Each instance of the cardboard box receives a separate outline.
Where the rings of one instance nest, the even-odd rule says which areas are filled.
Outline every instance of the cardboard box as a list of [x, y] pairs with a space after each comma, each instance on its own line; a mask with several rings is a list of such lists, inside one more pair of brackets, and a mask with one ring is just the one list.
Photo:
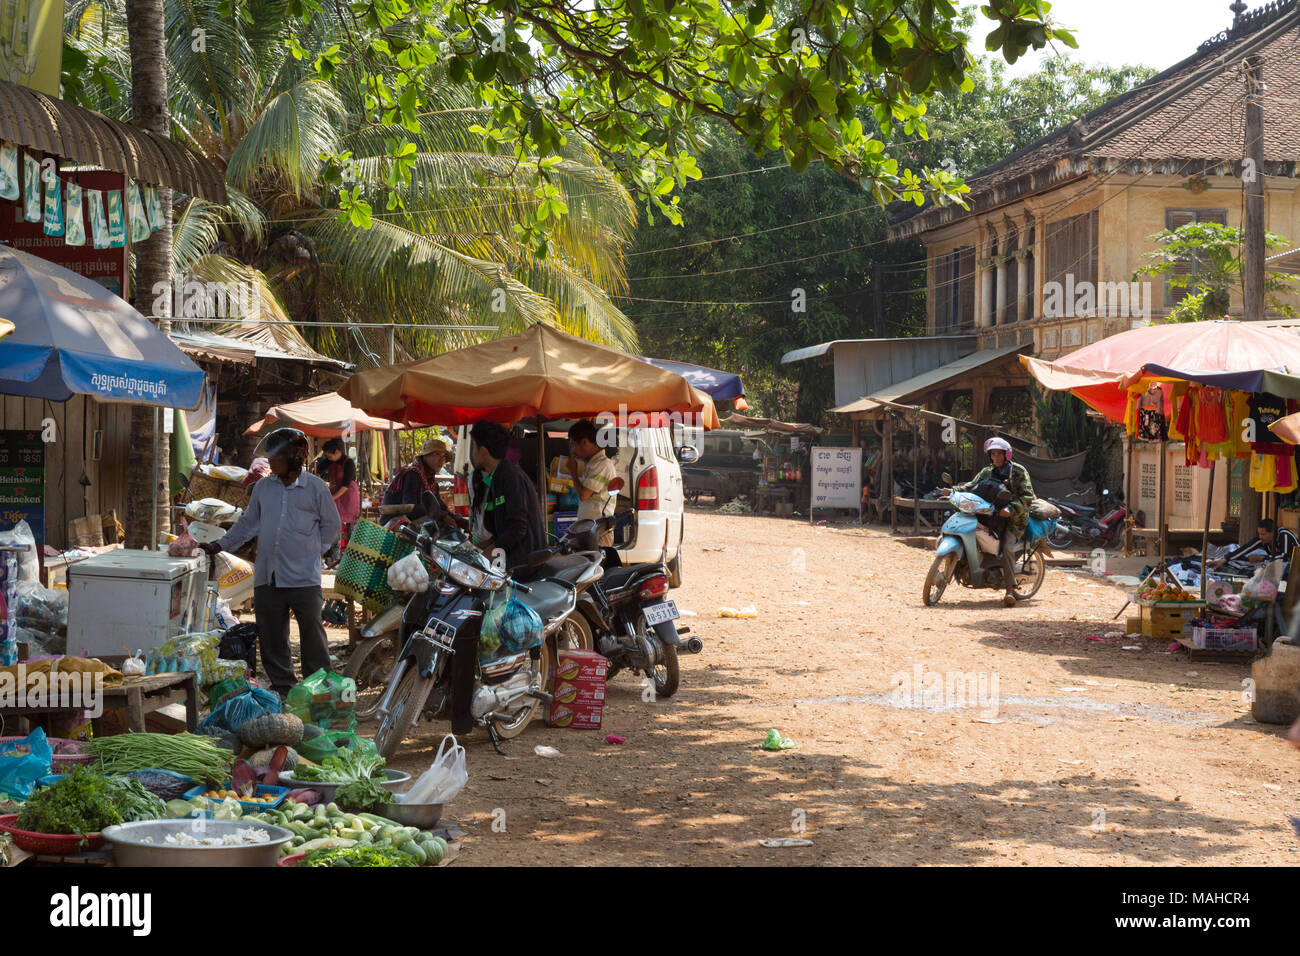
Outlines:
[[600, 729], [602, 720], [604, 700], [585, 703], [562, 704], [552, 703], [549, 724], [553, 727], [596, 730]]
[[562, 649], [558, 652], [555, 680], [559, 683], [584, 684], [590, 685], [598, 682], [603, 687], [607, 671], [607, 659], [597, 652], [566, 649]]
[[602, 702], [606, 699], [604, 683], [574, 683], [562, 681], [557, 681], [556, 688], [554, 695], [555, 703], [570, 706], [577, 704], [585, 705], [597, 702]]

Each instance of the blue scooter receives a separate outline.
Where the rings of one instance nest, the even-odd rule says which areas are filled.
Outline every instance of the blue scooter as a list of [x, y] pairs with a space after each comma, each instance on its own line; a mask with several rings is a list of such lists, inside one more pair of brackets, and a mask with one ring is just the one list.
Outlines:
[[[935, 557], [925, 579], [922, 596], [925, 606], [936, 605], [952, 579], [967, 588], [1006, 590], [1003, 561], [999, 554], [980, 550], [978, 540], [979, 516], [992, 516], [996, 506], [978, 494], [954, 490], [948, 499], [957, 510], [944, 522]], [[1046, 569], [1044, 543], [1056, 519], [1035, 517], [1031, 514], [1025, 535], [1015, 544], [1013, 560], [1017, 569], [1012, 592], [1019, 602], [1035, 595], [1044, 581]], [[1003, 486], [999, 499], [1011, 499]]]

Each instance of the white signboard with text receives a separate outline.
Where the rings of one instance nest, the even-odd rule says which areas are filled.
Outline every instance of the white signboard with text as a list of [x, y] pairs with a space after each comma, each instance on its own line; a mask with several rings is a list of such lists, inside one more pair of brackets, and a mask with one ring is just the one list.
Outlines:
[[861, 500], [861, 459], [862, 451], [861, 447], [843, 448], [813, 446], [811, 450], [810, 464], [811, 472], [811, 495], [810, 510], [839, 508], [860, 510]]

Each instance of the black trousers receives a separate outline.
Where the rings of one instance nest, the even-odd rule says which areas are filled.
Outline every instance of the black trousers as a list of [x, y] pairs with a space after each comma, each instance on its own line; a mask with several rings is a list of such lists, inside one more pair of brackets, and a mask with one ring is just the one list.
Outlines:
[[274, 690], [285, 693], [297, 683], [292, 666], [290, 647], [290, 612], [295, 617], [299, 628], [302, 672], [305, 677], [320, 669], [330, 670], [328, 646], [322, 619], [323, 597], [321, 587], [283, 588], [272, 586], [259, 586], [254, 589], [254, 609], [264, 667]]

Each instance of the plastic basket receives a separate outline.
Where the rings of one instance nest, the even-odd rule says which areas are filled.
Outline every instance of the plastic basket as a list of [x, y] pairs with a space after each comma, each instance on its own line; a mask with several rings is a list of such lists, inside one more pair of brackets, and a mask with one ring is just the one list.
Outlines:
[[1201, 626], [1188, 626], [1187, 631], [1193, 647], [1199, 649], [1217, 651], [1234, 651], [1253, 652], [1257, 647], [1257, 631], [1256, 627], [1238, 628], [1221, 628]]
[[84, 850], [96, 850], [103, 846], [104, 840], [102, 834], [94, 833], [83, 836], [74, 834], [45, 834], [22, 830], [15, 826], [18, 814], [0, 815], [0, 830], [10, 834], [15, 845], [31, 853], [59, 854], [80, 852]]
[[[251, 802], [243, 800], [238, 801], [243, 809], [256, 812], [274, 809], [283, 803], [291, 788], [259, 785], [254, 790], [256, 796], [274, 796], [274, 800], [270, 802]], [[198, 797], [203, 797], [207, 790], [212, 789], [203, 785], [198, 785], [185, 793], [183, 799], [188, 800]], [[207, 797], [208, 803], [219, 807], [223, 800], [218, 798]]]
[[[93, 754], [81, 752], [71, 753], [60, 753], [54, 752], [51, 759], [52, 769], [64, 766], [87, 765], [94, 762], [95, 758]], [[60, 745], [77, 748], [79, 752], [85, 743], [74, 739], [48, 737], [47, 739], [52, 749]], [[25, 739], [25, 737], [12, 736], [0, 737], [0, 747], [7, 743]]]
[[192, 500], [199, 500], [205, 498], [216, 498], [240, 508], [247, 508], [251, 495], [251, 486], [245, 487], [240, 483], [217, 478], [205, 474], [197, 468], [190, 475], [188, 487]]
[[303, 853], [294, 853], [280, 858], [276, 863], [276, 867], [283, 868], [292, 868], [297, 867], [307, 854]]

